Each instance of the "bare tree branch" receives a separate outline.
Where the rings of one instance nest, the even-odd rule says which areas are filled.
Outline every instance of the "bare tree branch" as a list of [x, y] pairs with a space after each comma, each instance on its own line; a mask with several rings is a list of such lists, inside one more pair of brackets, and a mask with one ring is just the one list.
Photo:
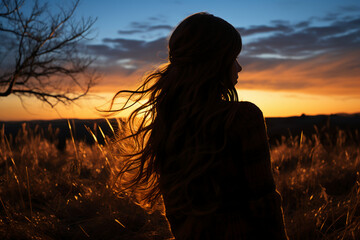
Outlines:
[[0, 17], [8, 16], [14, 13], [19, 10], [19, 8], [23, 5], [24, 1], [23, 0], [19, 1], [7, 0], [1, 0], [0, 5], [0, 9], [5, 11], [1, 11], [0, 13]]
[[[19, 96], [33, 96], [53, 107], [59, 103], [68, 104], [86, 95], [97, 79], [96, 72], [90, 72], [90, 66], [94, 59], [85, 54], [81, 49], [82, 41], [88, 38], [94, 23], [96, 19], [89, 18], [85, 20], [78, 21], [74, 21], [75, 16], [74, 14], [80, 0], [73, 1], [73, 6], [67, 9], [59, 8], [57, 12], [50, 11], [47, 4], [41, 4], [36, 0], [0, 0], [0, 40], [0, 53], [7, 51], [7, 56], [13, 57], [0, 66], [0, 97], [6, 97], [12, 94]], [[23, 6], [32, 2], [32, 8], [30, 12], [24, 11]]]

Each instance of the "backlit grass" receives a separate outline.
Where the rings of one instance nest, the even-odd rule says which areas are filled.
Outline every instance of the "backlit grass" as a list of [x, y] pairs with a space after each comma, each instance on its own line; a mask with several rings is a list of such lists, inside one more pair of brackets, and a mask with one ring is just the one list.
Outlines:
[[[0, 239], [171, 239], [171, 234], [161, 206], [152, 212], [148, 212], [135, 203], [135, 194], [122, 191], [117, 180], [117, 174], [121, 166], [121, 160], [118, 153], [127, 145], [123, 142], [112, 142], [111, 136], [97, 135], [105, 139], [104, 144], [100, 144], [94, 134], [95, 145], [88, 145], [73, 138], [67, 140], [65, 150], [58, 149], [56, 139], [57, 129], [47, 129], [53, 135], [51, 139], [45, 138], [45, 134], [39, 128], [29, 129], [25, 124], [17, 136], [5, 136], [3, 127], [0, 136]], [[279, 191], [282, 195], [284, 212], [289, 239], [360, 239], [360, 187], [359, 178], [360, 162], [359, 137], [358, 133], [349, 133], [342, 131], [319, 130], [311, 136], [303, 135], [285, 138], [271, 147], [274, 175]], [[91, 133], [95, 130], [93, 126], [87, 130]], [[102, 134], [102, 129], [96, 126], [96, 130]], [[69, 132], [72, 126], [69, 121]]]

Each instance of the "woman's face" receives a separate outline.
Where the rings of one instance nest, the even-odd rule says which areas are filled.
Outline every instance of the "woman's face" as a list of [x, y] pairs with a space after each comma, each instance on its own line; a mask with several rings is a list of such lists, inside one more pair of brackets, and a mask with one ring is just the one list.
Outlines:
[[236, 85], [238, 81], [237, 82], [238, 76], [238, 74], [242, 69], [241, 65], [238, 63], [237, 59], [236, 59], [233, 64], [231, 70], [231, 79], [233, 84]]

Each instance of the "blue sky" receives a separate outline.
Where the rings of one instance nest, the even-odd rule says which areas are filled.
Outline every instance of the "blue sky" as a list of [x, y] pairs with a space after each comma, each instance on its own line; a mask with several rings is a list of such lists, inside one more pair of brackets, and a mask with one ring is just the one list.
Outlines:
[[[237, 86], [240, 99], [252, 101], [262, 109], [265, 116], [285, 116], [305, 114], [327, 114], [343, 112], [352, 113], [360, 111], [360, 0], [255, 0], [239, 1], [231, 0], [155, 0], [151, 1], [139, 0], [82, 0], [75, 14], [77, 19], [90, 17], [97, 18], [92, 36], [93, 40], [84, 43], [88, 53], [97, 59], [95, 65], [104, 77], [93, 90], [92, 95], [102, 95], [101, 99], [109, 99], [117, 90], [133, 88], [145, 73], [167, 60], [167, 40], [173, 28], [183, 19], [189, 15], [201, 11], [206, 11], [226, 20], [239, 30], [243, 40], [243, 49], [238, 60], [243, 67]], [[79, 103], [80, 109], [60, 108], [56, 111], [46, 108], [35, 99], [25, 112], [18, 99], [13, 97], [0, 100], [0, 119], [27, 119], [67, 117], [90, 118], [95, 117], [94, 107], [100, 105], [100, 101], [85, 100]], [[56, 11], [56, 5], [66, 8], [71, 1], [40, 0], [49, 3]], [[59, 112], [72, 113], [67, 115]]]
[[132, 22], [141, 23], [164, 24], [175, 26], [184, 18], [193, 13], [201, 11], [206, 11], [224, 18], [236, 27], [248, 27], [252, 25], [264, 25], [276, 20], [287, 21], [294, 23], [311, 20], [315, 20], [319, 25], [326, 24], [322, 19], [333, 16], [343, 15], [355, 15], [360, 13], [360, 2], [357, 0], [259, 0], [246, 1], [232, 0], [220, 0], [216, 1], [212, 0], [154, 0], [150, 1], [142, 0], [127, 1], [121, 0], [87, 0], [81, 2], [78, 11], [79, 15], [99, 17], [96, 25], [98, 33], [97, 41], [104, 37], [115, 37], [120, 29], [126, 30], [132, 28]]

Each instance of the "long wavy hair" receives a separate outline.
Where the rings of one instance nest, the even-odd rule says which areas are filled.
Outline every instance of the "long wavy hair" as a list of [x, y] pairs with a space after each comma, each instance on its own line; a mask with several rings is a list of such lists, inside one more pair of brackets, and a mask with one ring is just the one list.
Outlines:
[[[137, 187], [145, 190], [144, 199], [149, 203], [154, 204], [163, 194], [166, 205], [170, 210], [177, 211], [202, 212], [209, 211], [214, 208], [205, 204], [198, 205], [194, 201], [191, 193], [193, 184], [205, 173], [217, 163], [216, 154], [224, 148], [225, 142], [224, 130], [222, 136], [213, 136], [219, 126], [215, 120], [220, 116], [225, 119], [226, 107], [223, 102], [238, 101], [238, 96], [231, 78], [231, 69], [242, 47], [241, 37], [237, 30], [225, 20], [205, 12], [201, 12], [192, 15], [183, 20], [175, 29], [171, 35], [168, 43], [169, 61], [144, 77], [143, 83], [135, 90], [124, 90], [117, 92], [113, 99], [112, 106], [115, 100], [123, 94], [131, 94], [126, 103], [119, 109], [110, 110], [116, 112], [124, 110], [134, 103], [140, 103], [139, 107], [131, 113], [127, 120], [128, 133], [123, 139], [132, 139], [134, 144], [124, 156], [124, 165], [120, 172], [119, 177], [132, 171], [132, 178], [128, 180], [126, 186], [130, 188]], [[215, 182], [209, 184], [214, 192], [217, 187]], [[231, 121], [224, 121], [225, 125], [220, 127], [226, 129]]]

